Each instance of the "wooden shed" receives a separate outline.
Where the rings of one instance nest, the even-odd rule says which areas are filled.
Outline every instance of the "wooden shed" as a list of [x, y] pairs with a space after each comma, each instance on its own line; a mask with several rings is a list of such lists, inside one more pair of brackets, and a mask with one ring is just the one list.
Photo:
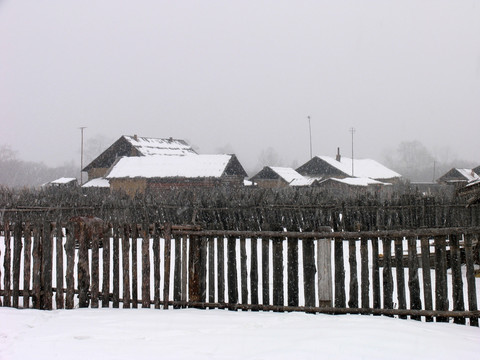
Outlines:
[[453, 168], [436, 180], [438, 183], [445, 184], [457, 185], [459, 187], [463, 186], [470, 182], [480, 179], [480, 176], [472, 169], [457, 168]]

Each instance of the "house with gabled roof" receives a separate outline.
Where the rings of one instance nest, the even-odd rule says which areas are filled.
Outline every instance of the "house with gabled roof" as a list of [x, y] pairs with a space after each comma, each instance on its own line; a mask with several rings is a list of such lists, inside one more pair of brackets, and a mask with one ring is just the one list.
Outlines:
[[82, 170], [88, 173], [88, 180], [103, 177], [119, 157], [137, 157], [163, 155], [168, 156], [176, 156], [195, 155], [197, 154], [193, 148], [183, 140], [170, 138], [165, 139], [146, 137], [140, 137], [136, 135], [131, 136], [123, 135], [108, 148], [90, 163]]
[[186, 188], [190, 187], [243, 186], [247, 174], [235, 155], [188, 155], [184, 156], [148, 156], [122, 157], [115, 162], [105, 177], [109, 182], [112, 191], [121, 190], [132, 196], [138, 193], [166, 189]]
[[249, 179], [253, 182], [259, 187], [266, 188], [274, 188], [292, 186], [309, 186], [316, 180], [311, 178], [307, 178], [300, 174], [292, 168], [284, 167], [277, 167], [265, 166], [261, 171]]
[[383, 182], [392, 183], [400, 180], [401, 175], [372, 159], [354, 159], [341, 156], [339, 150], [336, 158], [325, 156], [316, 156], [295, 170], [299, 173], [307, 177], [327, 179], [328, 178], [335, 178], [340, 179], [349, 177], [354, 178], [367, 178]]
[[448, 184], [462, 186], [470, 182], [480, 179], [480, 177], [473, 169], [457, 168], [453, 168], [436, 180], [439, 183], [444, 184]]

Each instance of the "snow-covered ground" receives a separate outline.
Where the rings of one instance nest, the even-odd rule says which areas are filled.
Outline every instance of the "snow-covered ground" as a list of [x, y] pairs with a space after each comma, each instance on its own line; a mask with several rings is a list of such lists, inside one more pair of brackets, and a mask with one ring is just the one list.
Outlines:
[[478, 359], [480, 340], [480, 328], [444, 323], [429, 323], [380, 317], [353, 315], [337, 316], [296, 313], [277, 313], [235, 312], [224, 310], [206, 310], [184, 309], [180, 310], [126, 309], [83, 309], [46, 311], [0, 308], [0, 360], [44, 359], [106, 359], [243, 359], [403, 359]]

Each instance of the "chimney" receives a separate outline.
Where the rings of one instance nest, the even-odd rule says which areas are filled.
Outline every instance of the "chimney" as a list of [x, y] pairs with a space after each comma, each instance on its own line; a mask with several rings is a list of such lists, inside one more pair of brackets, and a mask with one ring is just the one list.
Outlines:
[[338, 146], [337, 150], [336, 161], [340, 162], [341, 160], [340, 149]]

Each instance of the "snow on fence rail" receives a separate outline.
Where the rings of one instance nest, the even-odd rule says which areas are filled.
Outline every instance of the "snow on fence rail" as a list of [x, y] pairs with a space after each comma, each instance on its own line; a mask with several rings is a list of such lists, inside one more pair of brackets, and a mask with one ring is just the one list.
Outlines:
[[3, 223], [0, 250], [0, 305], [20, 308], [55, 309], [82, 307], [121, 307], [167, 308], [172, 307], [226, 308], [234, 310], [295, 311], [335, 314], [374, 314], [441, 322], [451, 319], [455, 322], [477, 326], [480, 313], [477, 307], [479, 279], [475, 277], [475, 268], [479, 263], [478, 227], [462, 228], [424, 229], [403, 231], [393, 230], [354, 232], [332, 232], [330, 228], [320, 228], [314, 232], [204, 230], [196, 226], [174, 226], [170, 224], [95, 224], [91, 218], [77, 218], [67, 223], [55, 222], [31, 223]]

